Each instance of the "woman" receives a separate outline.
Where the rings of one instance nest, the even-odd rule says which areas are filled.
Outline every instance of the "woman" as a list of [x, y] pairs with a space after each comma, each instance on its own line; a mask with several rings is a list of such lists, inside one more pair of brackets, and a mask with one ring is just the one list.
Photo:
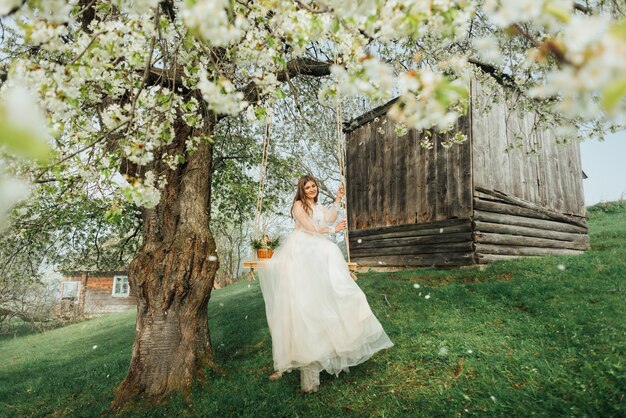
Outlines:
[[295, 230], [275, 252], [273, 257], [259, 270], [261, 287], [265, 302], [267, 319], [271, 334], [275, 373], [269, 379], [279, 379], [283, 372], [301, 369], [301, 391], [306, 392], [316, 392], [319, 385], [319, 373], [323, 370], [336, 375], [341, 371], [365, 361], [376, 352], [393, 345], [369, 307], [365, 295], [351, 278], [347, 265], [338, 246], [327, 239], [329, 234], [344, 230], [347, 222], [343, 219], [333, 227], [328, 225], [336, 220], [338, 213], [337, 209], [344, 193], [343, 188], [339, 188], [334, 205], [329, 210], [318, 204], [318, 189], [316, 180], [309, 176], [302, 176], [299, 181], [292, 208], [292, 215], [295, 220]]

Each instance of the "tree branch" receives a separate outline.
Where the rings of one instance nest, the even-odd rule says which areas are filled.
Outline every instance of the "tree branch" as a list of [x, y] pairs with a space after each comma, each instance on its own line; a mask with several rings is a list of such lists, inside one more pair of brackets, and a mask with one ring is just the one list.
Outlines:
[[[308, 58], [298, 58], [287, 63], [286, 69], [280, 72], [276, 76], [278, 81], [283, 82], [287, 81], [290, 78], [303, 75], [315, 77], [322, 77], [330, 75], [330, 67], [333, 63], [319, 61]], [[257, 102], [261, 99], [258, 87], [253, 81], [246, 86], [242, 90], [244, 93], [244, 99], [251, 103]]]
[[592, 14], [592, 9], [586, 6], [579, 3], [574, 3], [573, 8], [574, 6], [574, 9], [582, 12], [586, 14]]

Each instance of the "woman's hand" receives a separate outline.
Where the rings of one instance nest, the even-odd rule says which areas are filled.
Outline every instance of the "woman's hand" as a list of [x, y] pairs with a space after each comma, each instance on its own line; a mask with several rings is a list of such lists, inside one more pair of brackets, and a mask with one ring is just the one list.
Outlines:
[[335, 203], [339, 204], [345, 194], [345, 190], [343, 185], [340, 185], [337, 191], [335, 202]]
[[346, 229], [346, 220], [344, 219], [340, 221], [335, 225], [335, 233], [337, 233], [345, 229]]

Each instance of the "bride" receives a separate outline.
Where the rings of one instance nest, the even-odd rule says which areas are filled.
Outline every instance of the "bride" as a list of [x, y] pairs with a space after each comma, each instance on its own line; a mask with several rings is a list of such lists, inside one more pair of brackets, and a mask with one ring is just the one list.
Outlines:
[[270, 376], [272, 380], [280, 378], [283, 372], [300, 369], [301, 377], [301, 391], [306, 392], [316, 392], [319, 386], [319, 374], [322, 370], [337, 375], [341, 371], [365, 361], [377, 351], [394, 346], [371, 310], [364, 294], [352, 279], [342, 254], [337, 245], [327, 239], [329, 234], [344, 230], [347, 222], [343, 220], [333, 227], [327, 225], [337, 220], [337, 208], [344, 193], [343, 188], [338, 189], [335, 204], [329, 209], [318, 204], [318, 189], [316, 180], [310, 176], [302, 176], [299, 181], [291, 212], [295, 222], [295, 230], [275, 252], [273, 257], [259, 271], [260, 283], [265, 303], [267, 319], [272, 339], [272, 347], [275, 373]]

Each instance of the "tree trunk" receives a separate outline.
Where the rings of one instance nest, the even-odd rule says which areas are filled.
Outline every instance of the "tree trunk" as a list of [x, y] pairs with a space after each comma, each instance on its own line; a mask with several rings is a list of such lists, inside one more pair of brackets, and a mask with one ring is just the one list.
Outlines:
[[[158, 172], [167, 174], [167, 184], [163, 190], [159, 205], [152, 209], [143, 209], [143, 245], [129, 267], [129, 282], [137, 297], [136, 332], [128, 374], [117, 390], [117, 395], [111, 407], [116, 408], [138, 396], [158, 401], [173, 391], [189, 392], [195, 379], [201, 376], [205, 367], [213, 365], [211, 344], [208, 327], [207, 307], [218, 265], [214, 240], [209, 228], [210, 203], [211, 164], [212, 148], [208, 142], [202, 142], [195, 152], [186, 155], [186, 163], [173, 170], [163, 167]], [[184, 149], [186, 140], [191, 133], [191, 129], [183, 125], [178, 127], [174, 146], [179, 152]]]

